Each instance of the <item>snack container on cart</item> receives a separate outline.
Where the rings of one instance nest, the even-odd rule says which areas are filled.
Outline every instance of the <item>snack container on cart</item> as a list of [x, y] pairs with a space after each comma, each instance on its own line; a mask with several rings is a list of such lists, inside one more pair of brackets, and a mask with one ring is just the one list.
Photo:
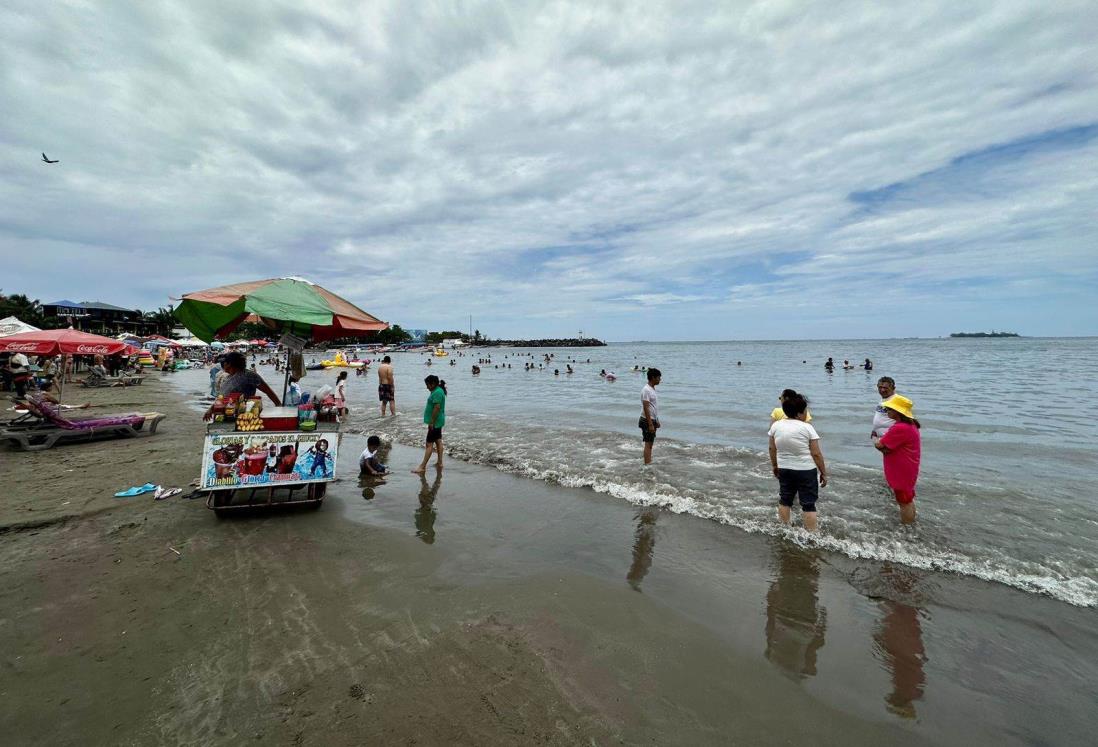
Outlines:
[[325, 495], [327, 483], [334, 479], [341, 436], [338, 422], [316, 418], [307, 408], [257, 408], [254, 418], [243, 410], [234, 419], [208, 423], [203, 447], [200, 489], [208, 492], [206, 505], [220, 517], [235, 511], [278, 506], [304, 506], [319, 508]]

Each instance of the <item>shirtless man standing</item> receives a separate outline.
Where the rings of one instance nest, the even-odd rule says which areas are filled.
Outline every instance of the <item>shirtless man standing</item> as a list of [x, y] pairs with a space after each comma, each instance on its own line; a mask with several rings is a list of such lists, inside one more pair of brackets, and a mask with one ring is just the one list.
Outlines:
[[379, 382], [378, 393], [381, 404], [381, 416], [385, 415], [386, 406], [388, 403], [391, 416], [396, 416], [395, 405], [395, 384], [391, 362], [391, 357], [386, 355], [378, 369]]

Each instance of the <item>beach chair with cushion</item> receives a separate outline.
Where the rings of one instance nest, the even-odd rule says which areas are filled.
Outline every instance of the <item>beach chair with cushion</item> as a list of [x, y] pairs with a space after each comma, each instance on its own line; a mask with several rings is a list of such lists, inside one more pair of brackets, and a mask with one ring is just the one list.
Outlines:
[[28, 410], [36, 419], [29, 422], [12, 422], [0, 427], [0, 440], [28, 451], [49, 449], [60, 443], [155, 434], [159, 423], [165, 416], [155, 412], [66, 417], [58, 406], [38, 393], [31, 393], [25, 400]]
[[110, 387], [140, 385], [146, 377], [142, 376], [129, 374], [122, 374], [118, 376], [105, 376], [100, 373], [93, 370], [88, 376], [80, 381], [81, 385], [85, 387]]

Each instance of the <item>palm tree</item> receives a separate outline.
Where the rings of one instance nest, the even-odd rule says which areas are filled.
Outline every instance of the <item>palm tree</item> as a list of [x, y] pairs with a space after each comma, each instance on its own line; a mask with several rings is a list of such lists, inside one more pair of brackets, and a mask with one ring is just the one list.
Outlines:
[[168, 337], [176, 323], [176, 319], [170, 308], [162, 307], [155, 311], [144, 312], [143, 316], [143, 320], [155, 329], [156, 334]]
[[39, 299], [32, 300], [23, 294], [4, 295], [0, 292], [0, 319], [9, 316], [15, 316], [25, 323], [42, 328], [45, 324]]

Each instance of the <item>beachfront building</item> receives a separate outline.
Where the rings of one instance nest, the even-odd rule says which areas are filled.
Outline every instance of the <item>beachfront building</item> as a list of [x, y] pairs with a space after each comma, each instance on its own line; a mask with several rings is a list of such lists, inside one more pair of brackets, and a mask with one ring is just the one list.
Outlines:
[[153, 327], [138, 310], [129, 309], [98, 301], [75, 302], [68, 300], [60, 300], [42, 305], [42, 314], [48, 319], [59, 319], [76, 329], [87, 332], [112, 335], [125, 332], [138, 335], [143, 334]]

